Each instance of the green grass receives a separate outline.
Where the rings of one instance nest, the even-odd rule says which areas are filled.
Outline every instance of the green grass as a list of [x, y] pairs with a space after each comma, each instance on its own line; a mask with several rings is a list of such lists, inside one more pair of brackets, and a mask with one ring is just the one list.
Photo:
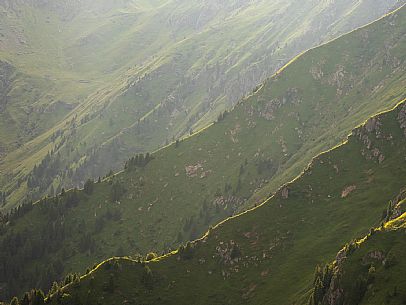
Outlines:
[[[404, 186], [406, 172], [403, 165], [406, 143], [405, 132], [399, 127], [398, 114], [406, 110], [404, 102], [393, 110], [376, 117], [379, 127], [370, 131], [365, 125], [355, 130], [346, 143], [315, 158], [303, 174], [292, 182], [282, 188], [264, 204], [257, 208], [222, 222], [201, 239], [193, 243], [189, 259], [177, 252], [146, 263], [140, 263], [128, 258], [114, 258], [102, 263], [87, 275], [83, 276], [79, 284], [66, 286], [63, 290], [65, 297], [87, 304], [119, 304], [124, 302], [131, 304], [188, 304], [192, 302], [198, 304], [305, 304], [313, 284], [313, 276], [316, 265], [332, 261], [345, 243], [366, 235], [370, 228], [379, 225], [388, 201], [395, 197]], [[404, 295], [402, 251], [404, 247], [404, 227], [403, 218], [387, 223], [383, 232], [377, 232], [366, 240], [344, 263], [343, 287], [353, 289], [352, 274], [358, 276], [365, 271], [366, 266], [358, 263], [372, 248], [395, 254], [397, 264], [388, 271], [382, 265], [377, 265], [376, 280], [366, 294], [362, 304], [385, 304], [385, 295], [393, 290], [394, 285], [398, 285], [398, 295], [390, 299], [393, 304], [402, 304], [401, 299]], [[143, 278], [145, 264], [153, 271], [153, 286], [149, 287]], [[385, 156], [385, 160], [381, 163], [369, 154], [376, 148]], [[232, 244], [236, 244], [239, 250], [233, 261], [229, 260]], [[344, 198], [341, 192], [353, 185], [357, 187]], [[290, 190], [287, 198], [283, 196], [285, 187]], [[51, 304], [56, 304], [57, 294], [52, 299]], [[218, 255], [224, 249], [225, 255]], [[367, 137], [370, 141], [370, 147], [366, 141]]]
[[[7, 148], [6, 155], [2, 156], [0, 189], [8, 193], [7, 204], [0, 208], [7, 211], [16, 206], [27, 196], [35, 200], [50, 192], [51, 183], [55, 188], [79, 186], [89, 177], [104, 176], [110, 169], [118, 170], [126, 159], [139, 152], [152, 151], [179, 137], [189, 133], [190, 129], [197, 130], [214, 121], [220, 112], [229, 108], [288, 60], [302, 51], [381, 16], [396, 4], [396, 0], [390, 0], [385, 5], [365, 0], [362, 7], [352, 3], [325, 3], [297, 5], [295, 1], [276, 1], [269, 3], [257, 0], [248, 5], [238, 1], [214, 4], [197, 1], [169, 1], [110, 3], [106, 1], [77, 1], [39, 6], [23, 1], [10, 5], [6, 3], [0, 6], [1, 20], [0, 57], [14, 66], [20, 73], [11, 87], [14, 93], [0, 121], [8, 123], [0, 126], [0, 145]], [[35, 165], [39, 163], [56, 144], [50, 142], [51, 134], [62, 131], [67, 141], [57, 150], [61, 155], [59, 169], [41, 189], [27, 189], [25, 181]], [[23, 109], [32, 107], [33, 113], [28, 121], [21, 113]], [[72, 110], [67, 107], [53, 107], [59, 100], [76, 108]], [[73, 169], [76, 174], [71, 177], [64, 176], [66, 167]], [[76, 115], [78, 120], [75, 126], [68, 124]], [[114, 150], [118, 142], [121, 150]], [[74, 147], [74, 153], [67, 153]], [[138, 120], [143, 121], [138, 128]]]
[[[132, 171], [125, 171], [96, 185], [92, 196], [79, 191], [80, 203], [67, 209], [64, 198], [49, 199], [35, 205], [33, 210], [5, 227], [2, 239], [20, 232], [28, 232], [27, 238], [41, 244], [41, 234], [54, 224], [61, 224], [68, 233], [56, 247], [52, 247], [40, 257], [33, 259], [27, 257], [20, 265], [23, 270], [28, 270], [36, 265], [40, 271], [63, 259], [63, 270], [48, 278], [42, 273], [42, 278], [33, 283], [32, 279], [18, 279], [12, 291], [20, 292], [40, 283], [41, 287], [63, 274], [81, 271], [94, 263], [116, 255], [140, 253], [144, 254], [152, 250], [159, 252], [178, 247], [179, 243], [201, 236], [212, 225], [253, 205], [256, 199], [266, 198], [281, 185], [291, 180], [305, 168], [315, 155], [333, 147], [344, 139], [351, 130], [375, 113], [392, 106], [404, 98], [404, 57], [399, 57], [400, 66], [392, 72], [381, 69], [383, 46], [388, 45], [392, 46], [388, 53], [402, 54], [405, 42], [397, 38], [404, 28], [404, 9], [384, 19], [323, 46], [307, 52], [265, 83], [261, 89], [238, 105], [223, 120], [175, 145], [171, 145], [153, 154], [154, 159], [145, 167]], [[359, 198], [365, 203], [376, 196], [380, 205], [397, 190], [398, 185], [386, 185], [385, 180], [390, 178], [389, 171], [376, 178], [376, 186], [385, 185], [382, 191], [373, 190], [373, 194], [365, 193]], [[345, 233], [341, 239], [332, 238], [328, 241], [331, 245], [348, 240], [350, 235], [356, 237], [364, 230], [366, 224], [372, 225], [376, 214], [371, 214], [361, 226], [351, 229], [352, 224], [341, 221], [334, 229], [342, 229]], [[337, 66], [343, 66], [347, 74], [340, 85], [347, 91], [341, 96], [336, 96], [337, 85], [329, 82]], [[87, 232], [95, 242], [95, 250], [90, 253], [79, 249], [80, 240]], [[106, 222], [105, 226], [96, 230], [96, 220], [109, 211], [120, 214], [119, 219]], [[118, 183], [126, 190], [118, 203], [111, 199], [112, 183]], [[326, 195], [322, 183], [330, 183], [330, 176], [315, 177], [311, 184], [313, 188], [320, 187], [319, 193]], [[340, 183], [340, 177], [331, 176], [337, 181], [336, 197], [341, 191], [344, 183], [354, 183], [346, 175]], [[77, 150], [85, 150], [79, 142], [92, 141], [85, 131], [82, 135], [78, 130]], [[324, 77], [317, 79], [312, 77], [310, 71], [319, 65]], [[273, 120], [270, 115], [272, 99], [286, 102], [275, 108]], [[199, 165], [194, 178], [186, 174], [186, 167]], [[355, 181], [365, 179], [365, 173], [359, 170], [353, 172]], [[110, 149], [114, 154], [125, 148], [118, 142]], [[353, 208], [347, 205], [345, 210], [336, 210], [341, 218]], [[379, 170], [380, 166], [371, 164], [369, 170]], [[323, 197], [322, 203], [327, 204], [331, 201]], [[383, 85], [374, 91], [370, 90], [379, 84]], [[88, 121], [86, 128], [95, 128]], [[388, 155], [392, 153], [393, 148], [389, 147]], [[28, 252], [22, 248], [21, 255]], [[370, 37], [366, 40], [359, 39], [366, 36]], [[329, 209], [324, 216], [329, 217]], [[59, 200], [60, 204], [52, 204]]]
[[373, 231], [364, 238], [352, 244], [352, 251], [347, 247], [340, 251], [339, 256], [345, 258], [334, 261], [331, 265], [333, 269], [331, 281], [322, 297], [322, 304], [328, 304], [328, 299], [335, 295], [336, 302], [348, 304], [403, 304], [406, 299], [406, 295], [404, 273], [406, 266], [403, 257], [405, 242], [404, 238], [406, 213], [403, 213], [398, 217], [390, 221], [383, 226]]

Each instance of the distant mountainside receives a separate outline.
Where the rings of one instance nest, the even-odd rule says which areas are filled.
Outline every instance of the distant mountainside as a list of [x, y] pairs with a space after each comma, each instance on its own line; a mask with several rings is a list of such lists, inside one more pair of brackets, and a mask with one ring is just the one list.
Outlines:
[[[0, 208], [4, 211], [15, 207], [26, 198], [36, 200], [47, 194], [52, 196], [65, 188], [83, 185], [88, 177], [97, 178], [121, 167], [125, 160], [136, 154], [155, 150], [216, 120], [219, 114], [229, 108], [298, 53], [369, 22], [402, 5], [403, 1], [391, 0], [333, 1], [265, 0], [155, 1], [122, 0], [118, 1], [57, 1], [1, 0], [0, 5], [0, 71], [7, 88], [1, 89], [0, 114], [0, 190], [4, 199]], [[36, 167], [49, 162], [53, 163], [46, 173], [39, 173]], [[38, 175], [38, 181], [29, 180]]]
[[[96, 184], [89, 180], [82, 191], [75, 190], [65, 191], [53, 198], [46, 198], [33, 206], [28, 203], [3, 219], [0, 233], [0, 247], [7, 250], [0, 254], [0, 284], [2, 297], [10, 297], [32, 287], [46, 288], [56, 279], [70, 272], [78, 272], [106, 258], [155, 251], [160, 253], [177, 247], [183, 242], [197, 238], [213, 225], [227, 217], [251, 207], [267, 198], [282, 185], [296, 177], [315, 156], [343, 141], [351, 130], [374, 114], [394, 106], [405, 98], [405, 20], [406, 8], [402, 8], [380, 20], [320, 47], [308, 51], [271, 78], [230, 112], [223, 113], [215, 124], [201, 132], [149, 155], [138, 155], [127, 162], [125, 170], [117, 175], [111, 175]], [[389, 169], [399, 171], [398, 181], [385, 183], [374, 178], [375, 167], [371, 169], [368, 180], [385, 185], [375, 199], [381, 204], [400, 189], [403, 168], [400, 157], [396, 157], [398, 167]], [[362, 153], [375, 161], [377, 170], [389, 163], [385, 147], [376, 148], [370, 143]], [[335, 192], [353, 192], [358, 188], [356, 176], [346, 176], [345, 181], [348, 185], [339, 190], [325, 190], [327, 199], [336, 197]], [[29, 183], [35, 184], [54, 164], [50, 154], [43, 163], [37, 167]], [[349, 231], [336, 241], [349, 241], [348, 233], [357, 238], [365, 227], [361, 226]], [[340, 169], [337, 163], [334, 169], [337, 173], [348, 175]], [[399, 137], [398, 154], [404, 153]], [[371, 227], [375, 220], [372, 216], [366, 220]], [[354, 165], [354, 173], [365, 173]], [[289, 191], [285, 190], [283, 195], [290, 198]], [[392, 154], [392, 146], [388, 146], [388, 154]], [[320, 180], [320, 187], [329, 180]], [[333, 253], [339, 245], [334, 244]], [[53, 144], [60, 145], [60, 139]]]
[[[370, 119], [362, 126], [354, 130], [346, 143], [315, 158], [301, 176], [283, 187], [265, 203], [259, 207], [223, 222], [211, 230], [202, 238], [160, 258], [149, 255], [146, 262], [125, 258], [113, 258], [102, 263], [82, 277], [71, 277], [63, 289], [54, 289], [50, 304], [230, 304], [334, 304], [403, 304], [406, 296], [404, 275], [405, 269], [404, 255], [405, 233], [404, 185], [406, 174], [404, 163], [406, 155], [406, 104], [402, 103], [393, 110]], [[345, 243], [365, 235], [370, 234], [361, 241], [348, 243], [343, 250], [336, 254]], [[334, 259], [335, 263], [321, 270], [315, 266]], [[380, 223], [393, 219], [376, 230]]]

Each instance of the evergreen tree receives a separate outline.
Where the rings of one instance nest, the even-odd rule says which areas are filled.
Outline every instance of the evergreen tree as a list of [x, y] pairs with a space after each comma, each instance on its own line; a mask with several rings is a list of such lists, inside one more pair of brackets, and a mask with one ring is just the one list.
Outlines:
[[88, 179], [85, 183], [84, 186], [84, 192], [89, 195], [91, 195], [93, 193], [94, 187], [94, 181], [92, 179]]
[[124, 189], [119, 181], [114, 181], [111, 190], [111, 199], [114, 201], [119, 201], [122, 196], [124, 193]]
[[23, 305], [44, 305], [45, 303], [45, 298], [44, 293], [40, 290], [32, 290], [29, 292], [25, 293], [25, 294], [20, 304]]
[[33, 290], [31, 293], [31, 304], [29, 305], [43, 305], [45, 304], [44, 300], [45, 298], [44, 293], [40, 290]]
[[58, 283], [57, 282], [53, 282], [52, 286], [48, 293], [48, 296], [50, 296], [58, 292], [59, 288], [60, 288]]

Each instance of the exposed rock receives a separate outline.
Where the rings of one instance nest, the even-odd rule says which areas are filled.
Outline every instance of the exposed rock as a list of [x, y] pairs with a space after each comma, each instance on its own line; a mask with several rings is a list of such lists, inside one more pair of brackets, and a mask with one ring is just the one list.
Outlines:
[[339, 65], [337, 65], [337, 69], [334, 73], [329, 76], [327, 81], [329, 85], [337, 87], [338, 90], [342, 90], [344, 85], [344, 82], [346, 78], [346, 72], [343, 66]]
[[228, 242], [220, 242], [218, 246], [216, 248], [216, 252], [215, 256], [217, 256], [222, 264], [227, 265], [233, 265], [241, 261], [241, 253], [240, 249], [238, 245], [235, 241], [231, 240]]
[[347, 258], [347, 252], [345, 248], [341, 249], [337, 254], [336, 257], [335, 261], [336, 259], [336, 263], [339, 267], [341, 265], [343, 261]]
[[259, 116], [269, 121], [273, 120], [275, 117], [275, 112], [283, 105], [287, 103], [296, 104], [296, 105], [301, 103], [302, 101], [298, 93], [298, 89], [294, 88], [289, 88], [282, 97], [278, 98], [275, 98], [266, 103], [263, 109], [259, 114]]
[[286, 187], [285, 186], [282, 190], [281, 195], [283, 199], [288, 199], [289, 197], [289, 189]]
[[375, 157], [379, 157], [380, 155], [380, 150], [378, 148], [374, 148], [372, 151], [372, 155]]
[[266, 104], [264, 108], [263, 112], [260, 113], [260, 116], [264, 118], [269, 121], [273, 120], [274, 119], [276, 110], [279, 109], [282, 104], [280, 100], [276, 98], [277, 99], [273, 99]]
[[381, 262], [385, 259], [385, 256], [383, 252], [376, 250], [368, 253], [367, 254], [363, 259], [365, 262], [372, 259], [375, 260], [377, 260]]
[[231, 196], [219, 196], [215, 197], [212, 204], [216, 207], [223, 208], [221, 209], [227, 210], [225, 209], [230, 208], [234, 211], [244, 203], [244, 199], [238, 198], [240, 197], [233, 196], [229, 195]]
[[229, 130], [231, 137], [231, 139], [233, 143], [238, 143], [238, 138], [237, 138], [239, 131], [240, 133], [241, 128], [240, 124], [236, 124], [236, 126], [234, 128]]
[[[377, 139], [378, 138], [382, 138], [381, 130], [380, 129], [381, 123], [378, 118], [372, 118], [361, 128], [352, 134], [357, 137], [366, 147], [361, 150], [361, 154], [368, 160], [376, 160], [379, 164], [384, 163], [385, 157], [382, 153], [379, 148], [375, 147], [373, 149], [373, 143], [369, 135], [374, 132]], [[387, 136], [386, 139], [391, 141], [392, 137], [391, 136]]]
[[212, 171], [211, 170], [207, 170], [207, 171], [202, 172], [200, 176], [201, 179], [206, 178]]
[[375, 129], [379, 129], [380, 123], [378, 119], [379, 118], [373, 117], [375, 118], [371, 118], [366, 122], [365, 127], [368, 132], [371, 133], [371, 132], [377, 130]]
[[352, 185], [347, 187], [342, 191], [341, 197], [344, 198], [348, 197], [349, 194], [356, 190], [357, 186], [356, 188], [356, 185]]
[[[334, 289], [330, 289], [327, 295], [326, 296], [326, 301], [328, 305], [340, 305], [342, 304], [343, 294], [343, 289], [338, 287]], [[332, 285], [335, 285], [335, 281], [333, 278]]]
[[199, 171], [203, 171], [203, 168], [202, 163], [199, 162], [195, 165], [190, 165], [185, 167], [186, 174], [188, 178], [197, 177], [199, 172]]
[[404, 200], [406, 200], [406, 189], [403, 189], [390, 203], [390, 208], [391, 210], [389, 215], [388, 216], [388, 220], [392, 220], [397, 218], [406, 212], [406, 204]]
[[310, 72], [313, 78], [313, 79], [317, 80], [321, 80], [323, 78], [324, 74], [320, 66], [318, 65], [319, 66], [315, 66], [311, 67]]

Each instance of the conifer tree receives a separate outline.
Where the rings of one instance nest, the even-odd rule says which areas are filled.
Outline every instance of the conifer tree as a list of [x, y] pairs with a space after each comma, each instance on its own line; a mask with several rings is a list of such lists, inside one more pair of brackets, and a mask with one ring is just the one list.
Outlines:
[[84, 190], [86, 194], [91, 195], [93, 193], [94, 187], [94, 181], [92, 179], [88, 179], [85, 183], [84, 186]]

